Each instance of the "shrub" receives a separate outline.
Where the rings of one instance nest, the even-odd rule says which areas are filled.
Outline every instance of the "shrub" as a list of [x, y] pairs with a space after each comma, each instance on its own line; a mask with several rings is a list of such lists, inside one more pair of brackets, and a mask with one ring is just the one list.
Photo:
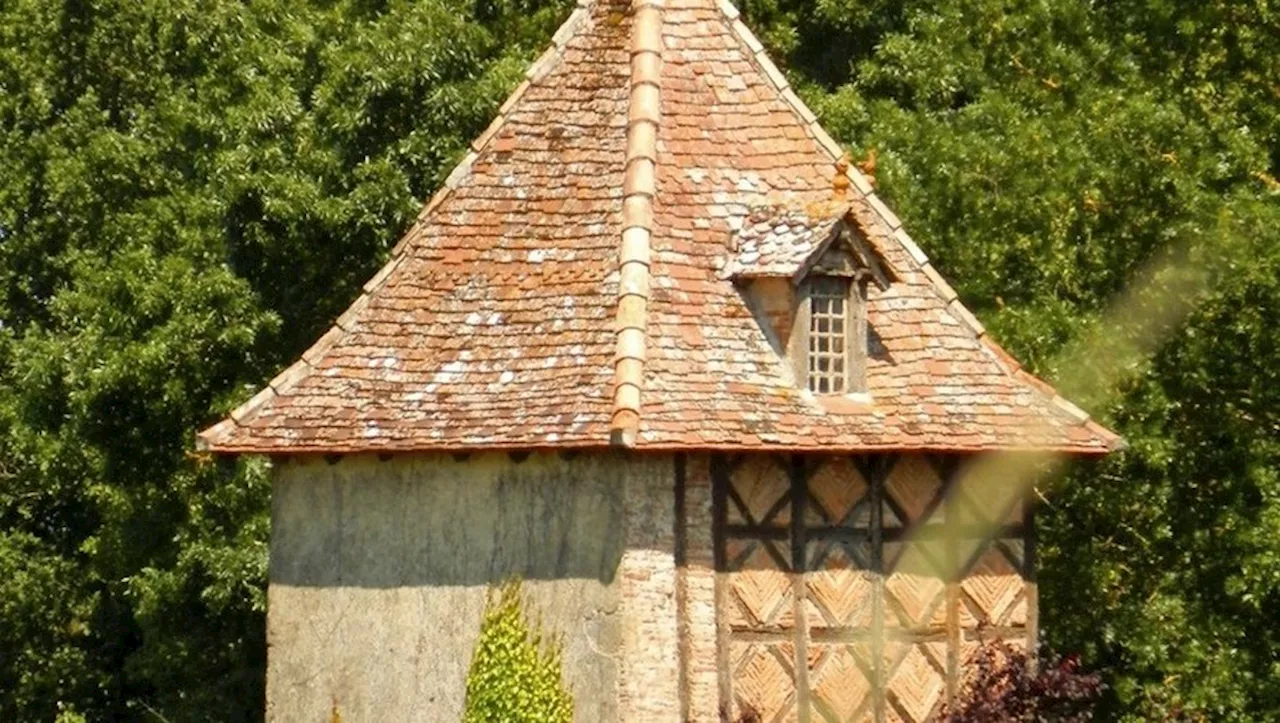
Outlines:
[[531, 625], [525, 616], [520, 583], [510, 582], [489, 592], [479, 637], [467, 680], [464, 723], [572, 723], [572, 696], [563, 684], [560, 642], [545, 638], [539, 625]]
[[1051, 653], [1042, 654], [1038, 662], [1024, 651], [999, 640], [984, 643], [970, 661], [972, 674], [954, 706], [944, 710], [940, 718], [946, 723], [1082, 723], [1092, 720], [1092, 708], [1104, 689], [1099, 675], [1082, 672], [1075, 657], [1063, 658]]

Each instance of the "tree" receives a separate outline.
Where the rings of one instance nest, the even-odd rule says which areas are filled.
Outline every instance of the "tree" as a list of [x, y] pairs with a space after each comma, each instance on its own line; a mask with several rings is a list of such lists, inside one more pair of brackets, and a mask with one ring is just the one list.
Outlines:
[[[570, 10], [568, 0], [11, 0], [0, 5], [0, 530], [0, 719], [39, 720], [77, 713], [90, 720], [129, 720], [157, 713], [176, 721], [261, 718], [267, 471], [262, 460], [219, 464], [191, 455], [193, 434], [251, 394], [310, 343], [350, 300]], [[1280, 182], [1280, 20], [1264, 0], [1123, 0], [1116, 2], [1001, 0], [745, 0], [744, 13], [828, 129], [859, 154], [878, 151], [880, 191], [999, 342], [1125, 436], [1131, 447], [1102, 464], [1075, 466], [1040, 516], [1042, 623], [1055, 649], [1076, 650], [1110, 685], [1099, 715], [1130, 722], [1185, 714], [1230, 722], [1264, 719], [1280, 708], [1280, 625], [1280, 378]], [[1153, 289], [1193, 289], [1194, 309], [1148, 344], [1142, 313], [1119, 320], [1108, 312], [1116, 298], [1163, 258]], [[1095, 386], [1100, 359], [1124, 370]], [[1140, 351], [1098, 350], [1088, 338]]]
[[71, 709], [91, 720], [260, 720], [262, 716], [268, 483], [263, 460], [214, 463], [191, 454], [195, 431], [224, 415], [297, 355], [352, 298], [471, 138], [477, 135], [567, 10], [564, 3], [523, 2], [232, 0], [17, 0], [0, 5], [0, 482], [0, 562], [6, 602], [0, 604], [0, 720], [48, 720]]

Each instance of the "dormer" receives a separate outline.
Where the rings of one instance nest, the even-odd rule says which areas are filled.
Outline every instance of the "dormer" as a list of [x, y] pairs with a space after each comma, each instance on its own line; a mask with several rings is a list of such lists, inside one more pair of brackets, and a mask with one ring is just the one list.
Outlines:
[[869, 284], [886, 290], [891, 280], [888, 266], [867, 240], [848, 202], [838, 202], [801, 209], [764, 208], [752, 213], [731, 244], [731, 255], [722, 273], [739, 287], [777, 352], [788, 360], [797, 385], [817, 395], [865, 395], [868, 346], [866, 307]]

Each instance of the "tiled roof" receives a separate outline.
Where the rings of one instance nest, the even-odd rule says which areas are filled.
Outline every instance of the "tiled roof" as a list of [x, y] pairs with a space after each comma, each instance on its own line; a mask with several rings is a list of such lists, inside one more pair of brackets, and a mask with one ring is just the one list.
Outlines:
[[773, 209], [766, 208], [751, 211], [743, 227], [734, 237], [734, 241], [729, 250], [731, 254], [721, 274], [725, 278], [740, 276], [792, 276], [833, 235], [842, 223], [846, 208], [823, 209], [823, 213], [811, 213], [798, 209]]
[[599, 0], [576, 9], [542, 57], [393, 252], [390, 262], [311, 350], [229, 418], [200, 434], [201, 447], [219, 452], [322, 453], [507, 447], [603, 446], [614, 442], [649, 449], [979, 450], [1027, 447], [1102, 454], [1119, 441], [998, 349], [856, 169], [849, 206], [868, 242], [896, 273], [888, 290], [872, 289], [867, 309], [872, 347], [867, 369], [870, 404], [844, 404], [798, 390], [734, 285], [722, 276], [730, 242], [756, 206], [829, 202], [833, 164], [841, 150], [816, 122], [727, 2], [712, 0], [638, 0], [632, 5]]
[[[720, 273], [722, 279], [772, 276], [793, 278], [806, 272], [847, 225], [853, 225], [860, 238], [862, 233], [850, 202], [836, 201], [806, 204], [803, 208], [765, 206], [749, 212], [740, 231], [733, 234], [727, 249], [727, 258]], [[882, 275], [882, 259], [877, 258], [873, 249], [866, 248], [859, 242], [859, 255], [863, 256], [882, 286], [887, 286], [888, 279]]]

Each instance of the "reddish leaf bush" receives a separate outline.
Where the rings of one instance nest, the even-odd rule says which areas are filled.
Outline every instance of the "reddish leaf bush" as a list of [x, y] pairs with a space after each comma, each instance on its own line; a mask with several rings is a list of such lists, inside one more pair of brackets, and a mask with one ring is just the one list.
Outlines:
[[1024, 651], [1002, 641], [994, 640], [984, 644], [969, 662], [972, 673], [955, 704], [944, 709], [940, 719], [946, 723], [1083, 723], [1093, 719], [1092, 709], [1105, 687], [1098, 675], [1082, 671], [1076, 656], [1062, 657], [1046, 652], [1037, 660]]

